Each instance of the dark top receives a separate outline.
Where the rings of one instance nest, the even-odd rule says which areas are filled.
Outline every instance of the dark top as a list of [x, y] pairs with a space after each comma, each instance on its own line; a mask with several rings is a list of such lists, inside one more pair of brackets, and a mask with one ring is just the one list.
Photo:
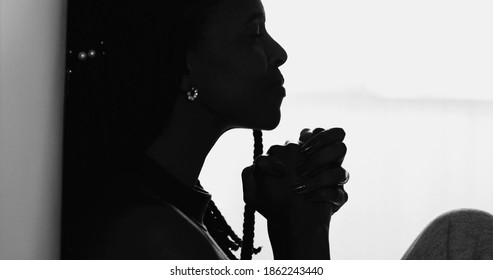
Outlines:
[[187, 187], [175, 178], [148, 156], [134, 156], [126, 164], [121, 164], [119, 170], [111, 178], [105, 187], [105, 191], [95, 203], [92, 214], [87, 215], [85, 224], [89, 225], [86, 244], [80, 250], [85, 251], [82, 258], [97, 259], [228, 259], [225, 254], [211, 237], [203, 223], [204, 213], [212, 196], [197, 183], [194, 188]]

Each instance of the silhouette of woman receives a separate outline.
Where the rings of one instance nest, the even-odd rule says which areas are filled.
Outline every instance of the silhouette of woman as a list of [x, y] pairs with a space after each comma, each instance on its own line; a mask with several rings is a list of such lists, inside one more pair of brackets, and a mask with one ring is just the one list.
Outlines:
[[[343, 141], [346, 133], [340, 128], [329, 129], [301, 130], [300, 142], [272, 147], [263, 155], [261, 130], [273, 130], [280, 122], [280, 106], [285, 95], [284, 80], [279, 69], [287, 60], [287, 53], [266, 31], [264, 10], [260, 0], [193, 0], [171, 1], [158, 0], [140, 1], [69, 1], [69, 17], [63, 205], [63, 258], [74, 259], [235, 259], [233, 251], [242, 246], [241, 258], [248, 259], [259, 250], [253, 246], [254, 210], [258, 211], [268, 220], [269, 232], [275, 259], [330, 259], [328, 234], [331, 216], [348, 198], [343, 186], [348, 180], [348, 173], [341, 167], [346, 151]], [[221, 135], [232, 128], [253, 128], [255, 141], [254, 164], [243, 171], [245, 209], [244, 236], [241, 240], [231, 229], [198, 180], [199, 175], [207, 155]]]

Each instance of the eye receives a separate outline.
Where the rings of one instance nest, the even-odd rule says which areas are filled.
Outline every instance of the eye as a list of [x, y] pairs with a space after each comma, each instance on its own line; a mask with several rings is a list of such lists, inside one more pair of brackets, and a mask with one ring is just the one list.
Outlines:
[[265, 35], [265, 29], [259, 25], [258, 25], [256, 29], [250, 36], [250, 37], [255, 39], [257, 40], [261, 38]]
[[248, 27], [244, 29], [242, 37], [246, 43], [247, 42], [249, 45], [253, 45], [258, 46], [261, 41], [262, 37], [263, 37], [268, 34], [267, 33], [265, 27], [265, 25], [261, 22], [253, 22], [247, 26]]

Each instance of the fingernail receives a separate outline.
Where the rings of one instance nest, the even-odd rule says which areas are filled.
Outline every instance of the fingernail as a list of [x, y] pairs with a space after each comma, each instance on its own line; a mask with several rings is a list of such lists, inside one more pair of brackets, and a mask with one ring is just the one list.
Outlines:
[[293, 189], [294, 192], [299, 194], [300, 193], [304, 190], [306, 189], [306, 184], [303, 184], [299, 185], [294, 188]]

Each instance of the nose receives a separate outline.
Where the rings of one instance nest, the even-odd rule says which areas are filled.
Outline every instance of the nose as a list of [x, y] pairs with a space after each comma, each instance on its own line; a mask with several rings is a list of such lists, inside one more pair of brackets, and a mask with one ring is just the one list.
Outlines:
[[288, 57], [286, 52], [282, 46], [276, 41], [271, 37], [271, 38], [268, 50], [269, 60], [269, 65], [273, 67], [279, 67], [285, 63]]

